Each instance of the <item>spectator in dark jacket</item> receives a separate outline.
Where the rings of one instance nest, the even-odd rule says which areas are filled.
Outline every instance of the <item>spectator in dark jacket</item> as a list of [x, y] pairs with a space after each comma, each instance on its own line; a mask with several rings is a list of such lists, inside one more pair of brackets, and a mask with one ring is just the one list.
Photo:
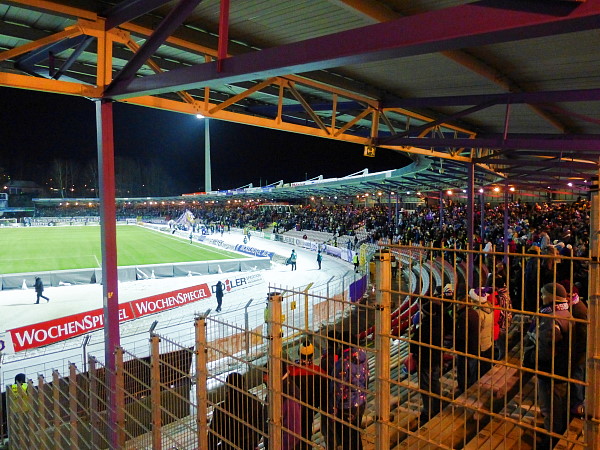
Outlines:
[[[299, 351], [300, 354], [299, 365], [290, 365], [288, 369], [290, 380], [296, 385], [302, 405], [302, 437], [308, 441], [312, 441], [312, 433], [315, 411], [322, 408], [322, 400], [326, 401], [327, 379], [323, 376], [327, 373], [317, 365], [313, 364], [314, 347], [311, 342], [306, 341], [301, 344]], [[298, 446], [299, 449], [307, 449], [313, 447], [303, 441]]]
[[209, 450], [231, 450], [240, 448], [244, 450], [254, 450], [258, 445], [266, 426], [266, 419], [265, 408], [258, 398], [247, 391], [243, 376], [238, 373], [231, 373], [226, 377], [227, 391], [223, 402], [215, 406], [210, 427], [211, 431], [208, 436]]
[[[419, 325], [413, 337], [418, 343], [427, 345], [413, 344], [411, 350], [418, 360], [419, 386], [422, 391], [429, 392], [436, 395], [431, 396], [425, 393], [421, 393], [422, 400], [421, 421], [427, 421], [442, 410], [441, 401], [438, 397], [441, 393], [440, 379], [443, 363], [443, 354], [441, 349], [433, 348], [428, 346], [443, 347], [445, 331], [451, 324], [449, 315], [444, 321], [444, 308], [441, 300], [423, 300], [419, 315]], [[454, 290], [452, 284], [447, 284], [441, 293], [437, 293], [433, 295], [450, 299], [454, 297]]]
[[[456, 305], [457, 311], [455, 319], [455, 338], [454, 345], [456, 350], [470, 355], [477, 356], [479, 352], [479, 314], [472, 308], [464, 303]], [[477, 381], [478, 377], [477, 370], [477, 359], [458, 355], [456, 363], [458, 387], [456, 395], [460, 395]], [[462, 291], [457, 296], [457, 300], [464, 302], [468, 302], [466, 292]]]
[[[335, 449], [335, 436], [336, 424], [335, 419], [329, 416], [334, 414], [334, 398], [330, 394], [328, 388], [322, 393], [321, 410], [321, 432], [324, 438], [327, 449]], [[341, 333], [331, 330], [327, 333], [327, 347], [322, 350], [320, 366], [324, 374], [327, 374], [326, 382], [329, 383], [329, 377], [333, 376], [335, 366], [341, 355], [341, 346], [338, 341], [342, 340]]]
[[[547, 283], [542, 287], [541, 292], [542, 307], [540, 313], [552, 315], [554, 317], [540, 317], [539, 322], [528, 336], [535, 346], [537, 351], [537, 369], [549, 375], [537, 375], [538, 385], [539, 406], [544, 419], [544, 427], [547, 431], [559, 434], [566, 432], [569, 409], [567, 400], [569, 384], [553, 377], [557, 375], [568, 378], [574, 344], [578, 345], [571, 340], [572, 330], [570, 307], [565, 288], [557, 283]], [[553, 448], [559, 439], [544, 434], [542, 444], [539, 448]], [[529, 362], [529, 367], [535, 367], [535, 362]], [[535, 358], [535, 352], [531, 352], [532, 357]]]
[[[587, 323], [575, 322], [573, 324], [574, 331], [573, 336], [575, 343], [573, 350], [571, 368], [571, 378], [584, 382], [586, 377]], [[578, 287], [572, 286], [568, 280], [564, 280], [559, 283], [564, 286], [571, 304], [571, 313], [573, 318], [588, 321], [588, 310], [587, 306], [580, 298], [578, 294]], [[572, 414], [579, 416], [583, 416], [584, 412], [585, 388], [582, 384], [572, 383], [570, 389], [570, 405]]]

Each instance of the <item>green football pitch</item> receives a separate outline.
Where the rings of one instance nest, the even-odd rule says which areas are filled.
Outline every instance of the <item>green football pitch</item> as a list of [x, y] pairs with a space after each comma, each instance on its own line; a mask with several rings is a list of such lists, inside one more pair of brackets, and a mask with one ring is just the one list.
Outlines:
[[[70, 226], [63, 227], [0, 228], [0, 274], [33, 272], [101, 267], [101, 251], [100, 226]], [[242, 255], [224, 250], [212, 248], [197, 242], [190, 244], [189, 240], [135, 226], [117, 226], [118, 265], [123, 266], [183, 262], [245, 258]]]

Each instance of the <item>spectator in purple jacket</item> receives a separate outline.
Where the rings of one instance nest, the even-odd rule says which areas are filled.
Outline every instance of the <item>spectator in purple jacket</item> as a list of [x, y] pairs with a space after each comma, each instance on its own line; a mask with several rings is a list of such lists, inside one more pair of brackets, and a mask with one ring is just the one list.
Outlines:
[[363, 450], [361, 435], [361, 425], [366, 406], [368, 390], [369, 371], [366, 351], [356, 346], [356, 337], [346, 331], [343, 338], [345, 343], [341, 357], [336, 363], [334, 369], [334, 376], [337, 380], [333, 383], [334, 406], [335, 414], [340, 420], [336, 427], [336, 437], [338, 445], [343, 445], [345, 449], [358, 450]]

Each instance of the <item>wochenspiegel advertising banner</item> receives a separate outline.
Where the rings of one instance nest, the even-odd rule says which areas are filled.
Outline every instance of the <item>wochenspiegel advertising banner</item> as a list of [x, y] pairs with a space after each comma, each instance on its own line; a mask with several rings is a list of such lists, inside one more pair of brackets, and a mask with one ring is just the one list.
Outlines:
[[[104, 316], [102, 308], [95, 310], [76, 314], [39, 323], [25, 326], [9, 330], [14, 350], [16, 352], [47, 345], [84, 334], [102, 328]], [[211, 297], [211, 291], [207, 283], [202, 284], [127, 302], [119, 305], [119, 323], [202, 300]]]

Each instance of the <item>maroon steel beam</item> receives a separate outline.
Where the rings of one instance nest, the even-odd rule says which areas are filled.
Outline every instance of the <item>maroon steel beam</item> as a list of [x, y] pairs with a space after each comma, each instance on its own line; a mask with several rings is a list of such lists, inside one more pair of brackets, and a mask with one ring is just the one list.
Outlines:
[[220, 73], [222, 69], [222, 61], [227, 57], [228, 47], [228, 40], [229, 18], [229, 0], [221, 0], [220, 7], [219, 31], [218, 48], [218, 52], [217, 69]]
[[491, 102], [498, 104], [534, 104], [567, 102], [600, 101], [600, 89], [582, 89], [580, 90], [550, 91], [492, 94], [436, 97], [431, 97], [396, 99], [382, 102], [382, 109], [399, 108], [426, 108], [476, 105]]
[[104, 327], [105, 351], [106, 381], [109, 398], [107, 404], [109, 442], [112, 448], [118, 448], [117, 416], [116, 404], [117, 405], [115, 350], [120, 346], [119, 314], [116, 232], [116, 215], [113, 126], [113, 104], [109, 101], [101, 100], [96, 103], [96, 115], [98, 158], [100, 194], [100, 213], [101, 235]]
[[200, 64], [133, 80], [130, 84], [117, 83], [109, 90], [112, 98], [124, 98], [208, 87], [318, 70], [461, 48], [467, 48], [598, 28], [600, 17], [600, 0], [592, 0], [576, 5], [560, 3], [526, 2], [526, 9], [522, 0], [486, 0], [428, 12], [281, 46], [248, 53], [228, 58], [222, 62], [222, 71], [218, 72], [216, 62]]
[[[478, 163], [484, 162], [487, 164], [496, 164], [506, 166], [533, 167], [548, 167], [553, 168], [557, 167], [578, 170], [598, 170], [598, 163], [593, 163], [577, 162], [566, 160], [557, 161], [550, 159], [488, 159], [482, 160], [478, 159], [473, 162]], [[512, 170], [511, 168], [506, 170]]]
[[460, 138], [433, 138], [429, 137], [417, 138], [406, 137], [402, 138], [389, 137], [386, 141], [386, 145], [401, 146], [436, 147], [473, 148], [484, 148], [503, 149], [507, 148], [518, 149], [527, 149], [542, 150], [549, 152], [583, 151], [595, 154], [600, 153], [600, 135], [593, 138], [589, 137], [579, 139], [570, 135], [558, 135], [554, 139], [540, 138], [512, 137], [509, 135], [507, 139], [503, 141], [502, 137], [496, 138], [476, 138], [472, 139]]

